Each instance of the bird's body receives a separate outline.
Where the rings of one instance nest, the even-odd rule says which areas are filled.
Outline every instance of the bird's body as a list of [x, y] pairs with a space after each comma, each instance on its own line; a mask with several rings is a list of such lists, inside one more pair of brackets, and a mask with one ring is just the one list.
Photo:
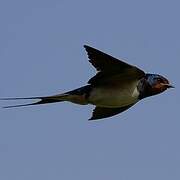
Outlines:
[[136, 103], [138, 101], [139, 93], [137, 89], [137, 83], [139, 82], [129, 82], [128, 84], [118, 85], [120, 86], [116, 86], [110, 87], [112, 86], [101, 87], [97, 87], [93, 88], [89, 96], [88, 100], [91, 104], [96, 105], [101, 107], [105, 107], [110, 108], [126, 106], [130, 104]]
[[135, 104], [140, 100], [146, 97], [158, 94], [164, 91], [168, 88], [172, 87], [167, 79], [160, 75], [154, 74], [147, 74], [140, 69], [134, 66], [130, 65], [111, 56], [93, 48], [88, 46], [84, 46], [88, 54], [89, 60], [91, 64], [95, 67], [98, 73], [88, 81], [88, 85], [79, 88], [68, 92], [52, 96], [41, 97], [21, 98], [3, 98], [3, 100], [28, 99], [42, 99], [39, 101], [34, 103], [22, 105], [9, 106], [5, 108], [24, 106], [41, 104], [58, 102], [63, 101], [67, 101], [78, 104], [84, 105], [91, 104], [96, 106], [93, 112], [93, 114], [90, 120], [106, 118], [122, 112], [126, 110]]

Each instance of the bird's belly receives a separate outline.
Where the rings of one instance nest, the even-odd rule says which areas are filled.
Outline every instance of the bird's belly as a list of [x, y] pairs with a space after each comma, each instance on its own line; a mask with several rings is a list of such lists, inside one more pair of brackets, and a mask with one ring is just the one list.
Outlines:
[[139, 93], [137, 90], [137, 88], [132, 89], [120, 88], [113, 89], [111, 88], [94, 88], [91, 92], [89, 98], [88, 97], [89, 103], [90, 103], [97, 106], [108, 107], [121, 107], [129, 105], [137, 102], [138, 100]]

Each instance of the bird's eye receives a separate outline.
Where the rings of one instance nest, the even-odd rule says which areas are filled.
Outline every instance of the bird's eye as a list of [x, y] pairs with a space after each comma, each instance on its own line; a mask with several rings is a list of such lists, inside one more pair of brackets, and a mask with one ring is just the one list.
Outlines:
[[160, 82], [164, 81], [160, 78], [157, 78], [155, 79], [159, 82]]

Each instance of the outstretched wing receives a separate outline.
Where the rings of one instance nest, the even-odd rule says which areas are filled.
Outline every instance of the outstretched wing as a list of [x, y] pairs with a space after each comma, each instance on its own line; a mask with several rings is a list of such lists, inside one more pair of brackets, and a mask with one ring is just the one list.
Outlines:
[[88, 120], [96, 120], [104, 118], [110, 117], [123, 112], [124, 111], [128, 109], [135, 104], [130, 104], [130, 105], [118, 108], [111, 108], [99, 107], [97, 105], [93, 111], [92, 117]]
[[107, 83], [108, 80], [107, 79], [108, 77], [111, 81], [114, 76], [115, 76], [117, 80], [117, 76], [120, 80], [122, 76], [123, 77], [128, 76], [131, 78], [138, 79], [142, 78], [145, 74], [142, 70], [134, 66], [128, 64], [111, 56], [100, 51], [96, 49], [86, 45], [84, 47], [86, 50], [88, 55], [89, 61], [96, 69], [99, 72], [87, 82], [90, 84], [95, 85], [100, 84]]

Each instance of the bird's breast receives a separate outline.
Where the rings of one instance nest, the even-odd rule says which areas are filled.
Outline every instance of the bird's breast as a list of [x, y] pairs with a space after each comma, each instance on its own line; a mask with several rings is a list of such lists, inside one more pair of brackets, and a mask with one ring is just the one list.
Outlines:
[[111, 107], [109, 108], [116, 107], [121, 107], [129, 105], [137, 102], [138, 101], [139, 93], [137, 86], [138, 82], [130, 82], [130, 83], [117, 86], [106, 86], [94, 87], [91, 92], [88, 99], [89, 103], [90, 103], [97, 106], [106, 107]]

